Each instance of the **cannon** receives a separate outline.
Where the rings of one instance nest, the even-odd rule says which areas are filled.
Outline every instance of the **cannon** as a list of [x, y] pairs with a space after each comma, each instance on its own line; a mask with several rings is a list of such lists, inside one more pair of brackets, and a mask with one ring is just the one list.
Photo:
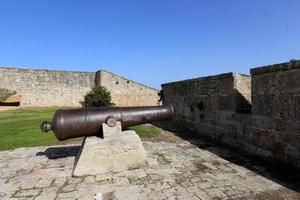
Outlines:
[[165, 120], [169, 120], [173, 119], [174, 115], [174, 111], [172, 105], [165, 105], [163, 106], [154, 106], [132, 107], [105, 107], [89, 108], [67, 109], [58, 109], [55, 113], [51, 123], [46, 121], [41, 124], [41, 131], [46, 132], [52, 130], [58, 140], [65, 140], [71, 138], [86, 136], [102, 136], [102, 124], [105, 123], [109, 126], [114, 126], [117, 121], [121, 122], [122, 127], [124, 128], [132, 126], [151, 122]]

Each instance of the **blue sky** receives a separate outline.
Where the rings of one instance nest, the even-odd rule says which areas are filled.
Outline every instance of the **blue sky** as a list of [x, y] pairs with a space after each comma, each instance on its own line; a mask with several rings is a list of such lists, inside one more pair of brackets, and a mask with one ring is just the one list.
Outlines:
[[287, 61], [300, 58], [300, 0], [205, 0], [117, 0], [78, 1], [72, 0], [0, 0], [0, 66], [26, 67], [86, 71], [95, 71], [99, 69], [104, 69], [157, 88], [163, 83], [172, 81], [233, 71], [233, 72], [250, 73], [248, 68]]

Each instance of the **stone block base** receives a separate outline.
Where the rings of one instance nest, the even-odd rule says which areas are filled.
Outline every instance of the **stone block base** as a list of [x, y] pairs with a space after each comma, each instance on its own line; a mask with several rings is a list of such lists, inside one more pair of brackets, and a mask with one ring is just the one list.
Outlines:
[[138, 168], [146, 164], [146, 153], [139, 137], [134, 131], [128, 130], [130, 131], [125, 131], [118, 134], [110, 134], [106, 135], [104, 139], [97, 137], [86, 137], [82, 143], [81, 150], [75, 161], [73, 172], [73, 176], [80, 176], [102, 174], [100, 173], [116, 172], [131, 169]]

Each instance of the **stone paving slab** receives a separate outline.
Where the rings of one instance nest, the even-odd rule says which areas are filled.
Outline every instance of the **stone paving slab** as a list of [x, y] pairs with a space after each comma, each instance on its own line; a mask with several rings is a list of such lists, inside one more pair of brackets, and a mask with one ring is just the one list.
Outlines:
[[71, 177], [73, 164], [80, 147], [70, 145], [60, 146], [25, 148], [20, 148], [13, 150], [0, 152], [0, 199], [79, 199], [94, 199], [94, 195], [101, 192], [105, 199], [199, 199], [205, 200], [210, 199], [300, 199], [300, 194], [294, 190], [290, 189], [282, 182], [269, 177], [267, 172], [262, 169], [261, 174], [223, 158], [220, 154], [234, 154], [235, 152], [215, 146], [210, 146], [200, 139], [187, 141], [162, 130], [163, 137], [156, 140], [142, 141], [148, 155], [148, 166], [140, 169], [136, 169], [114, 173], [101, 174], [96, 176], [89, 176], [78, 178]]

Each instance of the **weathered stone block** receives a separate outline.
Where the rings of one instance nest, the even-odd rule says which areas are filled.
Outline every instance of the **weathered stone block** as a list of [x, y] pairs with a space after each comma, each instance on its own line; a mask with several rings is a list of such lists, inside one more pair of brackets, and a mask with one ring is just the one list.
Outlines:
[[221, 95], [223, 96], [219, 96], [218, 100], [219, 104], [219, 110], [222, 111], [233, 111], [235, 110], [234, 99], [233, 101], [233, 96], [229, 95], [223, 95], [225, 96]]
[[200, 103], [202, 104], [201, 108], [198, 104], [199, 110], [203, 110], [207, 109], [207, 106], [209, 98], [208, 95], [196, 95], [194, 96], [194, 95], [192, 96], [195, 102], [196, 103]]
[[295, 105], [295, 111], [294, 109], [295, 113], [295, 118], [296, 120], [300, 120], [300, 94], [296, 94], [298, 95], [294, 95]]
[[[267, 136], [265, 130], [263, 129], [251, 127], [247, 127], [247, 129], [245, 131], [244, 137], [245, 141], [251, 144], [253, 144], [259, 147], [263, 147], [263, 145], [262, 144]], [[273, 138], [268, 138], [271, 139]]]
[[283, 95], [292, 94], [299, 94], [300, 92], [300, 69], [293, 69], [293, 70], [277, 72], [277, 82], [278, 92]]
[[281, 119], [274, 119], [275, 130], [278, 131], [284, 131], [286, 128], [286, 121]]
[[213, 127], [208, 123], [198, 123], [196, 128], [195, 131], [196, 131], [201, 135], [211, 138], [215, 137], [214, 136]]
[[275, 118], [286, 119], [284, 120], [294, 119], [296, 118], [297, 104], [295, 96], [291, 95], [282, 95], [274, 97], [272, 104], [273, 112], [273, 117]]
[[291, 157], [296, 158], [300, 158], [300, 146], [296, 145], [290, 145], [290, 144], [286, 146], [285, 150], [285, 154]]
[[228, 136], [229, 131], [225, 128], [227, 127], [222, 127], [214, 125], [212, 126], [213, 132], [213, 133], [211, 137], [217, 140], [221, 141], [225, 139], [226, 138], [232, 138]]
[[296, 134], [300, 135], [300, 120], [294, 121], [288, 120], [284, 123], [286, 123], [286, 132], [290, 134]]
[[252, 113], [253, 115], [257, 115], [272, 116], [272, 115], [274, 112], [273, 108], [273, 104], [274, 96], [270, 95], [258, 95], [256, 96], [252, 96]]
[[219, 84], [217, 90], [215, 92], [216, 94], [221, 95], [229, 95], [234, 93], [234, 78], [232, 73], [232, 76], [229, 77], [221, 80], [219, 80]]
[[276, 73], [274, 72], [272, 73], [268, 73], [264, 74], [254, 75], [252, 77], [252, 86], [251, 90], [252, 92], [252, 96], [269, 95], [278, 95], [279, 93], [277, 87]]
[[258, 128], [265, 129], [269, 130], [274, 129], [275, 126], [274, 123], [273, 119], [269, 117], [265, 116], [256, 115], [252, 115], [250, 119], [248, 124], [253, 127]]
[[180, 84], [179, 84], [174, 87], [175, 89], [175, 95], [180, 96], [184, 96], [188, 95], [189, 91], [191, 88], [187, 87], [190, 85], [188, 83], [184, 82]]
[[207, 81], [196, 81], [195, 84], [195, 86], [192, 92], [193, 92], [194, 95], [208, 95], [209, 93], [209, 82]]
[[245, 140], [244, 136], [238, 136], [237, 140], [236, 141], [236, 145], [241, 149], [247, 152], [252, 154], [256, 154], [257, 153], [256, 148], [257, 150], [257, 146], [251, 143], [249, 143]]
[[174, 96], [175, 95], [174, 86], [173, 84], [164, 84], [163, 86], [162, 84], [163, 90], [164, 99], [168, 99], [170, 96]]
[[211, 112], [215, 112], [219, 110], [219, 97], [215, 95], [211, 95], [213, 96], [209, 96], [209, 104], [210, 106], [209, 111]]
[[280, 141], [281, 142], [285, 144], [296, 145], [298, 145], [299, 147], [300, 141], [300, 134], [296, 134], [292, 133], [281, 132], [279, 135]]
[[205, 112], [205, 119], [210, 120], [217, 120], [217, 113], [215, 112]]
[[233, 116], [233, 119], [236, 123], [249, 124], [250, 120], [251, 122], [251, 117], [252, 117], [251, 113], [246, 114], [244, 113], [235, 113], [231, 116]]
[[137, 168], [146, 165], [146, 153], [139, 137], [134, 131], [125, 131], [121, 133], [112, 133], [108, 132], [104, 135], [104, 139], [96, 137], [86, 137], [83, 142], [81, 147], [81, 151], [77, 157], [74, 165], [73, 176], [77, 176], [94, 175], [103, 173], [114, 172]]

